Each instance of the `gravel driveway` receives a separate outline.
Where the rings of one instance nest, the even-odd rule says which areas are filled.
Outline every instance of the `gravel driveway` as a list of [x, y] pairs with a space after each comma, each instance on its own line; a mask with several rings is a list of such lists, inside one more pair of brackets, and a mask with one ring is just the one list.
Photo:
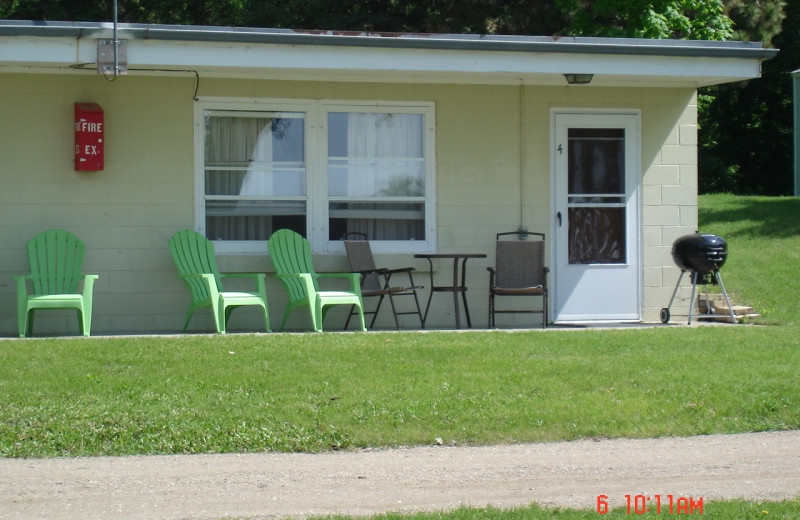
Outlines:
[[437, 447], [314, 454], [247, 454], [49, 459], [0, 459], [0, 519], [104, 519], [147, 520], [302, 517], [342, 513], [364, 515], [381, 512], [447, 509], [463, 505], [508, 507], [536, 502], [542, 505], [597, 509], [598, 496], [606, 494], [611, 508], [624, 507], [625, 495], [646, 495], [654, 505], [657, 494], [666, 505], [671, 494], [676, 507], [681, 496], [686, 504], [733, 498], [776, 500], [800, 497], [800, 431], [637, 440], [611, 440], [480, 447]]

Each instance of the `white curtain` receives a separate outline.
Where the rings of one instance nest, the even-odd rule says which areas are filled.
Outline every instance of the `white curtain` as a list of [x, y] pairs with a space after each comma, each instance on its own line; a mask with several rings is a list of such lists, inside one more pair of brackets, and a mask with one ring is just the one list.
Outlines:
[[207, 202], [207, 233], [218, 240], [259, 240], [270, 236], [275, 215], [293, 216], [305, 214], [304, 203], [289, 201], [278, 203], [263, 199], [267, 197], [286, 195], [300, 196], [304, 195], [304, 152], [303, 119], [299, 117], [276, 117], [270, 113], [257, 116], [221, 114], [207, 118], [206, 139], [207, 195], [238, 196], [240, 200], [220, 200]]
[[348, 177], [346, 195], [351, 196], [364, 196], [368, 197], [394, 195], [393, 188], [404, 180], [398, 177], [410, 174], [419, 176], [422, 172], [409, 171], [409, 159], [422, 158], [422, 142], [420, 118], [419, 114], [351, 113], [348, 117], [347, 135]]
[[269, 120], [260, 131], [249, 160], [246, 173], [239, 192], [240, 196], [268, 196], [273, 194], [273, 138], [272, 125]]
[[[242, 192], [246, 183], [252, 183], [252, 179], [245, 179], [258, 142], [265, 142], [270, 146], [269, 140], [264, 137], [264, 129], [269, 127], [269, 118], [240, 117], [226, 114], [208, 116], [206, 120], [206, 135], [205, 154], [207, 170], [206, 175], [206, 195], [236, 196]], [[206, 234], [214, 240], [233, 240], [256, 239], [264, 236], [268, 225], [263, 218], [252, 216], [252, 209], [232, 201], [207, 201]]]
[[347, 143], [346, 176], [337, 178], [337, 182], [343, 182], [346, 186], [333, 186], [331, 191], [351, 197], [364, 197], [364, 201], [359, 206], [365, 213], [364, 218], [347, 218], [347, 231], [365, 233], [370, 240], [406, 240], [423, 237], [424, 219], [394, 219], [375, 217], [383, 211], [400, 210], [413, 210], [420, 205], [413, 203], [369, 202], [371, 197], [404, 197], [424, 195], [424, 173], [422, 123], [422, 116], [418, 114], [378, 113], [349, 113], [347, 119]]

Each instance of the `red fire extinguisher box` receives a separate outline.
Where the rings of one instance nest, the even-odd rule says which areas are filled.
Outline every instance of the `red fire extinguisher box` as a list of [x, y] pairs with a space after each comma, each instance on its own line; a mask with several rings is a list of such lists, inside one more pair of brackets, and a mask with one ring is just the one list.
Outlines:
[[74, 107], [75, 121], [75, 148], [74, 167], [76, 171], [99, 171], [104, 169], [104, 113], [102, 107], [96, 103], [75, 103]]

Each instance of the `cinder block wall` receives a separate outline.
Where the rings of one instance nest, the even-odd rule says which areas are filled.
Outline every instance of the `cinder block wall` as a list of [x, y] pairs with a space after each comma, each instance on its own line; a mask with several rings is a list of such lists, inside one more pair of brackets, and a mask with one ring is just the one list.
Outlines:
[[[680, 273], [671, 256], [672, 243], [680, 236], [696, 232], [698, 226], [697, 215], [697, 108], [696, 91], [689, 89], [679, 90], [654, 89], [646, 91], [646, 103], [643, 112], [643, 235], [644, 259], [644, 321], [659, 321], [659, 310], [668, 305]], [[684, 278], [683, 288], [679, 292], [671, 310], [673, 315], [688, 314], [689, 295]]]

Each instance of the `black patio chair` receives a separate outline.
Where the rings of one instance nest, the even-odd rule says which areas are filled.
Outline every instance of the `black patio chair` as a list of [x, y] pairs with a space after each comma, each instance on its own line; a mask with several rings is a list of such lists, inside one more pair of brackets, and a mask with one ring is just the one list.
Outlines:
[[[359, 238], [366, 237], [362, 234], [347, 234], [344, 242], [352, 272], [361, 273], [361, 282], [362, 298], [378, 297], [378, 303], [373, 311], [364, 311], [364, 315], [373, 315], [369, 328], [372, 328], [385, 297], [388, 297], [391, 306], [396, 327], [399, 331], [400, 327], [398, 316], [403, 315], [415, 314], [419, 316], [420, 326], [424, 329], [424, 320], [418, 300], [417, 291], [425, 287], [415, 284], [412, 273], [416, 268], [409, 267], [394, 269], [380, 268], [376, 267], [369, 240], [347, 240], [355, 235]], [[398, 311], [394, 299], [399, 296], [413, 296], [415, 310], [407, 311]], [[406, 273], [408, 277], [408, 285], [393, 285], [392, 275]], [[352, 309], [344, 328], [346, 328], [353, 313]]]

